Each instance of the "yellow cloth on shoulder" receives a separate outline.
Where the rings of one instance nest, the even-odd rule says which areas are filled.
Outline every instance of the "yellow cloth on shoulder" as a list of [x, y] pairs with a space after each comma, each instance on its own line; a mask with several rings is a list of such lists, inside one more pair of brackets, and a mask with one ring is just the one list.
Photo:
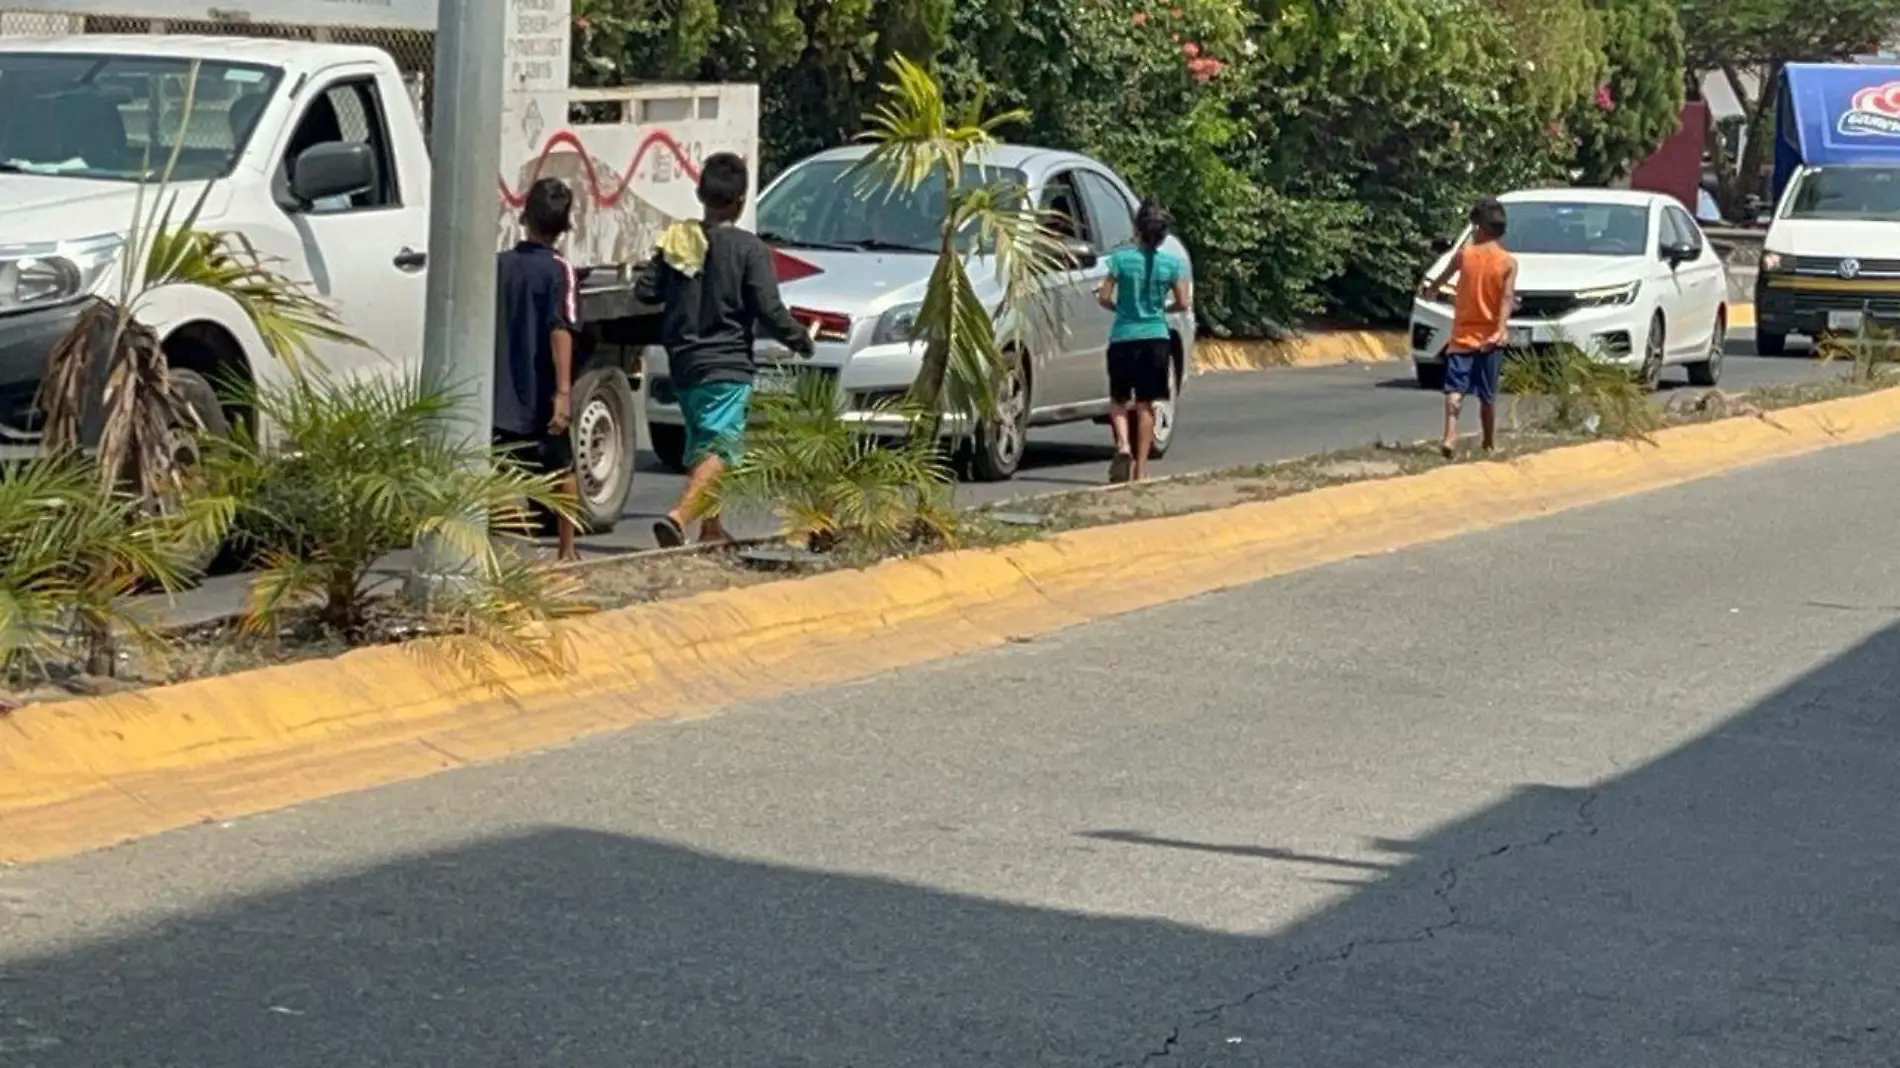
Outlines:
[[668, 227], [663, 233], [658, 244], [658, 250], [667, 264], [687, 277], [696, 277], [703, 268], [708, 254], [709, 243], [704, 229], [698, 222], [681, 222]]

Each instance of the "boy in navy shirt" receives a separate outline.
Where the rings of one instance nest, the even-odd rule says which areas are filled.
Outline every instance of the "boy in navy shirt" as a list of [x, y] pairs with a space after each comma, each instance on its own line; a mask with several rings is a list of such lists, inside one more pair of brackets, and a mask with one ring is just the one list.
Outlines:
[[[536, 474], [559, 475], [559, 489], [570, 496], [576, 492], [572, 450], [568, 434], [571, 404], [573, 344], [579, 325], [576, 271], [553, 247], [571, 227], [572, 192], [558, 179], [542, 178], [531, 187], [521, 217], [526, 239], [498, 256], [498, 314], [494, 394], [494, 442], [510, 451], [515, 461]], [[577, 559], [574, 524], [566, 517], [557, 518], [559, 557], [563, 562]]]

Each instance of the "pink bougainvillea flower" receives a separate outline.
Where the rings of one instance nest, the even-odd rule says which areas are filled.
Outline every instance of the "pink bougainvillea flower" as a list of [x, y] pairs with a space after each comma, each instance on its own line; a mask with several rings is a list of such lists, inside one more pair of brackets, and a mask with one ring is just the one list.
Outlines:
[[1149, 20], [1149, 14], [1146, 10], [1135, 12], [1131, 18], [1132, 24], [1138, 27], [1146, 25]]
[[1199, 56], [1200, 52], [1200, 48], [1198, 44], [1192, 41], [1188, 41], [1181, 45], [1181, 50], [1183, 54], [1191, 58]]
[[1564, 128], [1562, 123], [1558, 122], [1554, 122], [1549, 125], [1548, 130], [1549, 135], [1555, 138], [1561, 138], [1564, 134]]
[[1607, 83], [1597, 89], [1595, 97], [1596, 106], [1603, 110], [1611, 110], [1614, 106], [1614, 98]]

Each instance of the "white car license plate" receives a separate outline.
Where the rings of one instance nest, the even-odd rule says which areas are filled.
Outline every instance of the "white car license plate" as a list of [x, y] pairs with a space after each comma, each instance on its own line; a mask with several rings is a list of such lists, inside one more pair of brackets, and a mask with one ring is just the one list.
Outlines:
[[1526, 327], [1512, 327], [1508, 329], [1507, 342], [1507, 347], [1514, 349], [1528, 348], [1534, 343], [1534, 337], [1532, 328]]
[[1831, 332], [1857, 332], [1861, 330], [1863, 323], [1863, 311], [1829, 311], [1827, 319], [1827, 329]]

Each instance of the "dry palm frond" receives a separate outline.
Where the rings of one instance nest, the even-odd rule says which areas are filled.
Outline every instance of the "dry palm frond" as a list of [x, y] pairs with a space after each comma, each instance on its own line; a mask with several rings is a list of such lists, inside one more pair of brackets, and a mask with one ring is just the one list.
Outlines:
[[[180, 489], [169, 440], [175, 428], [194, 430], [171, 389], [161, 339], [138, 318], [150, 294], [170, 286], [193, 286], [230, 298], [257, 330], [269, 354], [298, 376], [315, 360], [315, 341], [362, 344], [344, 330], [336, 311], [302, 285], [280, 274], [281, 262], [264, 256], [241, 233], [204, 231], [197, 227], [212, 183], [204, 183], [196, 199], [185, 207], [169, 187], [185, 139], [179, 135], [153, 182], [139, 184], [131, 227], [120, 255], [118, 287], [112, 300], [95, 300], [50, 354], [42, 392], [49, 448], [76, 448], [102, 370], [100, 469], [103, 478], [122, 479], [147, 501], [177, 499]], [[186, 80], [179, 122], [186, 122], [195, 107], [198, 69], [195, 63]]]

